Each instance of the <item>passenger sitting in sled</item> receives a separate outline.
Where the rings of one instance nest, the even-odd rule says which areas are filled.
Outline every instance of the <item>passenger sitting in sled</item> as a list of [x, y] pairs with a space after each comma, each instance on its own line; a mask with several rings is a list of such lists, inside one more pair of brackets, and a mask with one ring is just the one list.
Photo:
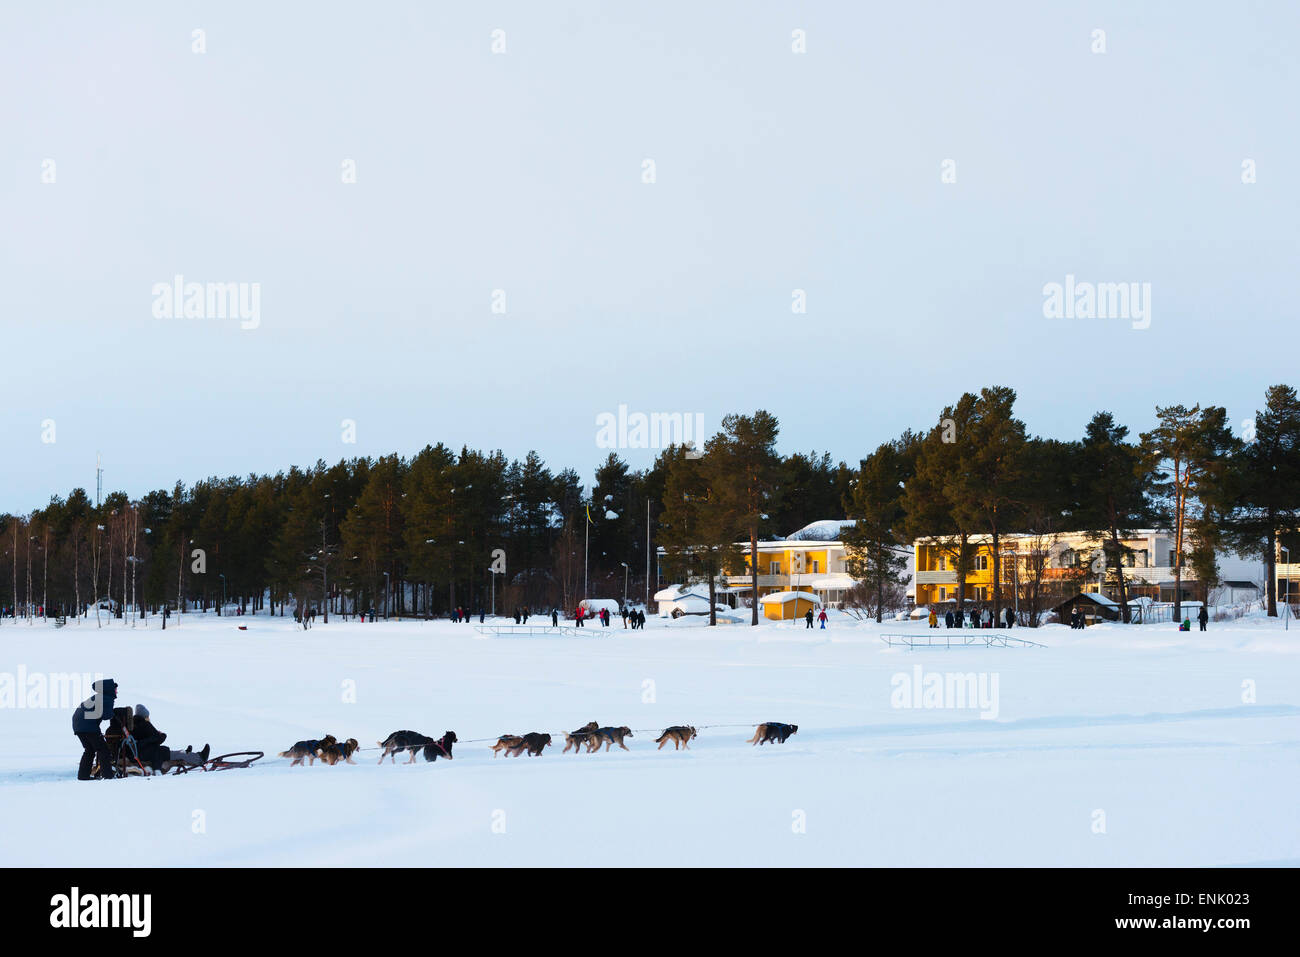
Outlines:
[[210, 745], [205, 744], [201, 751], [195, 753], [190, 745], [185, 751], [174, 750], [165, 746], [166, 734], [158, 730], [150, 721], [150, 711], [142, 704], [137, 704], [134, 711], [133, 734], [140, 761], [158, 772], [165, 772], [179, 766], [198, 767], [206, 762], [210, 754]]

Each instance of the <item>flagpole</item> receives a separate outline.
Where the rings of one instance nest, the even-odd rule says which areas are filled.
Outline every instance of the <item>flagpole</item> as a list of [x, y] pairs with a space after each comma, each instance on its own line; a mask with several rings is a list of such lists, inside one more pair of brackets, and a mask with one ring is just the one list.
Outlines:
[[583, 600], [588, 596], [588, 560], [589, 530], [591, 522], [588, 508], [587, 515], [587, 520], [584, 527], [584, 583]]

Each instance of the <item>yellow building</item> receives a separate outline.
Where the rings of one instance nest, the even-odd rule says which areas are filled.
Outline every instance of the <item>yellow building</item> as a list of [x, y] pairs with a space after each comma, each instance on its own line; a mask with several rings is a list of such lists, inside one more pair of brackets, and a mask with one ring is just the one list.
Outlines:
[[[846, 563], [846, 547], [838, 538], [841, 522], [817, 522], [786, 538], [758, 543], [758, 599], [781, 592], [808, 592], [821, 607], [839, 607], [845, 592], [856, 583], [848, 573]], [[751, 555], [748, 543], [738, 543], [744, 550], [739, 567], [726, 570], [725, 581], [730, 592], [748, 594], [752, 586]], [[802, 608], [795, 617], [801, 616], [807, 608]]]
[[[758, 600], [776, 593], [790, 591], [807, 592], [820, 607], [839, 607], [845, 592], [855, 584], [846, 567], [846, 547], [839, 539], [839, 533], [846, 522], [833, 520], [813, 523], [785, 538], [758, 542]], [[735, 568], [727, 568], [719, 584], [719, 591], [734, 602], [747, 601], [752, 588], [750, 547], [748, 542], [736, 543], [744, 554]], [[764, 605], [764, 615], [780, 614], [780, 608], [771, 613]], [[800, 605], [799, 616], [807, 610], [806, 605]]]
[[[1009, 602], [1036, 576], [1048, 590], [1105, 594], [1112, 598], [1116, 576], [1108, 574], [1100, 540], [1086, 532], [1074, 531], [1049, 535], [1012, 533], [1000, 537], [1002, 601]], [[1161, 530], [1136, 530], [1120, 540], [1127, 550], [1123, 563], [1128, 597], [1146, 596], [1158, 600], [1173, 600], [1174, 554], [1172, 535]], [[955, 599], [959, 590], [954, 550], [927, 538], [913, 542], [915, 566], [915, 604], [922, 607]], [[969, 561], [965, 576], [965, 599], [981, 603], [992, 601], [994, 561], [991, 537], [973, 535], [968, 542]], [[1183, 598], [1191, 598], [1196, 582], [1185, 553], [1182, 565]], [[1226, 567], [1231, 557], [1225, 554], [1219, 559]], [[1244, 570], [1236, 577], [1251, 578]]]

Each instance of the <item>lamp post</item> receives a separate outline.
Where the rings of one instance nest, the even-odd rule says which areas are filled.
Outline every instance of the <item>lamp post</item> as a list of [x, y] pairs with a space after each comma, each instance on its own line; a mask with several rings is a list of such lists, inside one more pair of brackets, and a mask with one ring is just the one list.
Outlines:
[[495, 619], [495, 578], [498, 573], [496, 569], [490, 565], [488, 567], [491, 577], [491, 614]]
[[628, 596], [628, 583], [629, 565], [625, 562], [620, 563], [625, 570], [625, 584], [623, 602], [624, 610], [627, 606]]
[[389, 620], [389, 604], [391, 588], [391, 580], [390, 573], [386, 571], [383, 574], [385, 581], [384, 612], [385, 621]]
[[222, 602], [221, 606], [218, 610], [218, 616], [223, 616], [226, 603], [226, 580], [223, 572], [218, 574], [222, 584]]
[[1284, 590], [1284, 605], [1286, 609], [1284, 620], [1284, 630], [1289, 631], [1289, 620], [1291, 616], [1289, 604], [1289, 588], [1290, 574], [1289, 567], [1290, 563], [1289, 558], [1289, 549], [1284, 546], [1279, 546], [1281, 551], [1285, 554], [1286, 559], [1284, 564], [1287, 566], [1286, 582], [1286, 586]]

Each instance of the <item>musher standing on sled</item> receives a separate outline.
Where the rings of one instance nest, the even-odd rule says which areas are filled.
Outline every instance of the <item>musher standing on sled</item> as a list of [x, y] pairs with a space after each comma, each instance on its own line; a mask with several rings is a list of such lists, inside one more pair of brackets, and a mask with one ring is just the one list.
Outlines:
[[91, 767], [97, 757], [103, 779], [111, 779], [115, 777], [107, 744], [100, 729], [100, 722], [112, 719], [117, 693], [117, 685], [113, 679], [103, 679], [92, 683], [95, 694], [81, 704], [74, 712], [71, 728], [84, 747], [78, 770], [78, 780], [91, 780]]

